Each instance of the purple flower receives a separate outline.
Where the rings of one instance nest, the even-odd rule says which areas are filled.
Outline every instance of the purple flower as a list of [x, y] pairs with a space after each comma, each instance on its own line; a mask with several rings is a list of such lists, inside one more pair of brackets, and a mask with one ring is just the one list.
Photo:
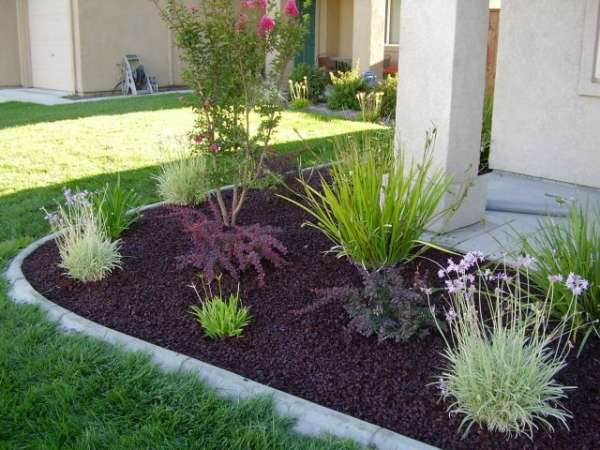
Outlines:
[[589, 286], [589, 282], [580, 276], [571, 272], [568, 276], [565, 285], [568, 289], [570, 289], [574, 296], [578, 296], [582, 294]]
[[439, 269], [437, 274], [440, 279], [446, 277], [446, 271], [443, 269]]
[[450, 308], [445, 314], [445, 318], [447, 322], [452, 323], [457, 317], [458, 316], [454, 309]]
[[454, 279], [456, 280], [447, 280], [445, 281], [446, 287], [446, 289], [450, 294], [455, 293], [461, 292], [465, 289], [465, 285], [463, 281], [459, 279]]
[[528, 255], [522, 255], [517, 258], [515, 263], [517, 267], [519, 267], [528, 268], [532, 266], [536, 259]]
[[564, 281], [564, 277], [562, 275], [558, 274], [554, 275], [550, 275], [548, 276], [548, 280], [552, 283], [560, 283]]

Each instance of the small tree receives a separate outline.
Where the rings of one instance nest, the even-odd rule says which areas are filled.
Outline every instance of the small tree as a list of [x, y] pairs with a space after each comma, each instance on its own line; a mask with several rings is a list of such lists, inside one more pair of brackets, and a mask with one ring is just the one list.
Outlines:
[[[211, 186], [217, 188], [215, 194], [225, 226], [233, 226], [249, 190], [264, 171], [264, 160], [272, 136], [280, 120], [283, 101], [279, 91], [286, 67], [296, 53], [300, 51], [306, 28], [306, 18], [301, 18], [295, 0], [289, 0], [281, 12], [273, 0], [242, 0], [238, 7], [233, 3], [238, 0], [203, 0], [201, 6], [188, 8], [178, 0], [167, 0], [166, 6], [161, 8], [162, 16], [176, 36], [177, 45], [182, 51], [182, 58], [186, 66], [182, 77], [194, 91], [192, 106], [197, 116], [192, 138], [195, 150], [207, 158], [207, 175]], [[235, 178], [232, 199], [228, 206], [219, 187], [227, 182], [231, 172]], [[251, 124], [251, 116], [257, 117], [257, 126]]]

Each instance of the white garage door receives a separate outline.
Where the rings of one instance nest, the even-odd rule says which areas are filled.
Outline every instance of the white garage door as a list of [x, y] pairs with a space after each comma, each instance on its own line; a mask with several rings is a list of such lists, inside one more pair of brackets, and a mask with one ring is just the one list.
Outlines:
[[32, 83], [34, 87], [68, 91], [74, 91], [73, 48], [72, 26], [70, 0], [28, 0], [31, 55]]

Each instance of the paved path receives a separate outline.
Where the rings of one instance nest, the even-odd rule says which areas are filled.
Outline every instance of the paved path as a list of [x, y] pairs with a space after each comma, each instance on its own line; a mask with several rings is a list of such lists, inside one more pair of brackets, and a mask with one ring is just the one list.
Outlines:
[[[81, 98], [77, 99], [73, 98], [64, 98], [72, 94], [71, 92], [33, 88], [2, 88], [0, 91], [0, 103], [12, 101], [33, 103], [45, 105], [51, 105], [68, 104], [86, 102], [118, 99], [127, 97], [128, 96], [114, 95], [100, 96]], [[179, 90], [165, 90], [153, 95], [160, 95], [176, 93], [188, 93], [192, 91], [185, 89]]]
[[560, 224], [566, 224], [567, 204], [560, 205], [555, 199], [560, 198], [577, 200], [580, 204], [589, 206], [600, 211], [600, 189], [595, 189], [499, 171], [495, 171], [489, 175], [489, 191], [485, 219], [480, 223], [433, 238], [438, 243], [465, 252], [472, 250], [478, 250], [495, 259], [501, 258], [504, 253], [518, 252], [520, 248], [514, 237], [515, 232], [526, 235], [534, 233], [538, 229], [540, 221], [551, 215], [554, 221]]

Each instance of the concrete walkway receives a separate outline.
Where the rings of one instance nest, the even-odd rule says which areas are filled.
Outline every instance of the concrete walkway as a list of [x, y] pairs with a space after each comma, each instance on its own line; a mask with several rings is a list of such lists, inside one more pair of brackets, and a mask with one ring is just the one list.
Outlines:
[[[92, 96], [84, 98], [64, 98], [73, 94], [70, 92], [45, 89], [31, 88], [4, 88], [0, 90], [0, 103], [12, 101], [33, 103], [45, 105], [51, 105], [68, 104], [95, 101], [111, 100], [132, 97], [132, 96], [113, 95], [99, 96]], [[178, 90], [164, 90], [152, 95], [160, 95], [178, 93], [190, 93], [192, 90], [184, 89]]]
[[520, 247], [514, 238], [515, 233], [527, 235], [534, 233], [538, 229], [540, 221], [551, 215], [557, 224], [566, 224], [565, 216], [568, 210], [568, 204], [558, 204], [556, 198], [573, 199], [584, 205], [588, 205], [592, 208], [600, 208], [600, 190], [499, 171], [489, 174], [489, 189], [486, 214], [484, 219], [481, 223], [460, 229], [450, 233], [430, 238], [439, 244], [464, 252], [472, 250], [479, 250], [493, 259], [499, 259], [506, 253], [519, 252]]

